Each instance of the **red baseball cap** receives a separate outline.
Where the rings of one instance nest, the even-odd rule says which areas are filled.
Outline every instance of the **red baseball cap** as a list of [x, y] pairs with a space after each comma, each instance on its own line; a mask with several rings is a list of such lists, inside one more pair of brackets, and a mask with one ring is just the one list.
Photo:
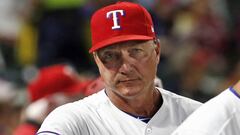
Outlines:
[[129, 2], [117, 2], [117, 3], [100, 9], [94, 13], [91, 19], [91, 26], [92, 42], [92, 46], [90, 50], [88, 51], [91, 53], [101, 48], [111, 45], [115, 43], [131, 40], [150, 40], [155, 38], [155, 34], [154, 30], [151, 16], [145, 8], [138, 4], [133, 3]]
[[30, 97], [30, 101], [35, 101], [41, 98], [58, 92], [62, 92], [68, 94], [76, 94], [81, 92], [84, 91], [87, 86], [90, 82], [90, 81], [81, 82], [78, 78], [76, 71], [71, 67], [67, 65], [62, 64], [56, 65], [54, 65], [46, 67], [41, 68], [38, 72], [37, 77], [28, 84], [28, 90]]

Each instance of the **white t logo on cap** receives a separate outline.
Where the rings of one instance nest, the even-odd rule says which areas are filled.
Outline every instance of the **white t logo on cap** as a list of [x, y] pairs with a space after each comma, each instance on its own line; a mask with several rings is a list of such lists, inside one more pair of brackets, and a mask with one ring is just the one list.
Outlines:
[[106, 17], [109, 18], [110, 18], [112, 14], [113, 24], [114, 24], [112, 28], [113, 30], [116, 29], [120, 29], [121, 27], [119, 24], [118, 14], [119, 12], [121, 16], [124, 16], [124, 11], [122, 10], [115, 10], [107, 12]]

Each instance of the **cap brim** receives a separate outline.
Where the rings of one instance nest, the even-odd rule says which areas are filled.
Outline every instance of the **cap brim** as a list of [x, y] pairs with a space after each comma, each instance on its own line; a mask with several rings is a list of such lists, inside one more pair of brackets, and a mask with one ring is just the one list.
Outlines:
[[127, 41], [136, 40], [149, 40], [154, 39], [154, 37], [141, 35], [121, 35], [123, 36], [119, 36], [111, 38], [110, 38], [101, 42], [100, 42], [92, 47], [89, 51], [89, 53], [91, 53], [99, 49], [113, 44], [116, 43]]

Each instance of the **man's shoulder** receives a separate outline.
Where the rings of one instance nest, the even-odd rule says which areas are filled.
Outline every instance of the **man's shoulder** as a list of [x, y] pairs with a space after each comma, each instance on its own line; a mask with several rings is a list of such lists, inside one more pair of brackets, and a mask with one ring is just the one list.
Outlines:
[[161, 93], [163, 100], [164, 104], [170, 108], [172, 108], [169, 110], [181, 111], [186, 112], [184, 113], [189, 114], [196, 110], [196, 109], [202, 105], [203, 104], [195, 100], [191, 99], [190, 98], [179, 95], [164, 89], [158, 88]]
[[165, 98], [165, 100], [173, 100], [177, 102], [186, 102], [190, 103], [197, 104], [201, 105], [202, 103], [200, 102], [187, 97], [182, 96], [167, 90], [160, 88], [157, 89], [161, 92], [163, 98]]

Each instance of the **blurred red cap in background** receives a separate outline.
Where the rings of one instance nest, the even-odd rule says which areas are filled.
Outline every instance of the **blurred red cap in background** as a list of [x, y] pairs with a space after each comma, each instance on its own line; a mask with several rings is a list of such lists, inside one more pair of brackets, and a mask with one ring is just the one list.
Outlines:
[[28, 84], [28, 91], [30, 96], [30, 100], [31, 102], [35, 101], [39, 99], [58, 92], [62, 92], [68, 94], [77, 94], [83, 92], [87, 86], [90, 82], [91, 81], [87, 81], [81, 82], [78, 78], [78, 73], [70, 66], [64, 64], [60, 64], [58, 65], [54, 65], [46, 67], [41, 68], [38, 72], [37, 77]]

